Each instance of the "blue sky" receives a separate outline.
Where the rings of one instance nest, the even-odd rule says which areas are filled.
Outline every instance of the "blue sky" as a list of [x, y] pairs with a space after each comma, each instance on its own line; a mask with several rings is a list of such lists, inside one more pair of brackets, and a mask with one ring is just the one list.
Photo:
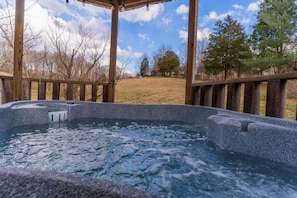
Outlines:
[[[120, 12], [118, 50], [118, 55], [122, 57], [126, 60], [126, 69], [136, 74], [139, 70], [138, 67], [141, 60], [141, 56], [145, 53], [151, 58], [154, 52], [156, 52], [161, 45], [169, 45], [174, 52], [181, 55], [183, 47], [187, 38], [188, 14], [188, 8], [189, 0], [174, 0], [165, 4], [151, 5], [148, 12], [145, 7], [135, 10]], [[87, 26], [93, 31], [97, 33], [97, 39], [102, 39], [108, 37], [110, 33], [111, 13], [110, 9], [99, 8], [89, 4], [83, 5], [75, 0], [69, 0], [68, 6], [65, 0], [26, 0], [26, 4], [27, 10], [25, 16], [25, 20], [33, 26], [35, 31], [49, 31], [48, 26], [52, 26], [54, 19], [70, 27], [78, 26], [80, 24]], [[255, 22], [255, 17], [258, 11], [261, 0], [200, 0], [199, 5], [198, 40], [207, 38], [217, 20], [225, 18], [229, 14], [243, 25], [248, 33], [251, 31], [251, 27]], [[107, 50], [102, 64], [108, 64], [109, 49]]]

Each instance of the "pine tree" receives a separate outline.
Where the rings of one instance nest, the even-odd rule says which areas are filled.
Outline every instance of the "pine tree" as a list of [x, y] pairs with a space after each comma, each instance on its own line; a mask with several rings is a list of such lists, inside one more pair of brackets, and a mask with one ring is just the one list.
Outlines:
[[145, 77], [149, 76], [149, 61], [146, 55], [145, 54], [141, 63], [140, 70], [140, 76]]
[[172, 72], [173, 73], [177, 74], [178, 73], [178, 69], [180, 65], [180, 62], [178, 57], [173, 51], [169, 50], [167, 51], [166, 51], [164, 56], [160, 58], [157, 64], [158, 64], [159, 72], [162, 73], [163, 76], [172, 76]]
[[254, 53], [254, 57], [246, 62], [246, 63], [252, 67], [254, 67], [254, 71], [258, 73], [262, 73], [266, 70], [272, 68], [275, 73], [279, 73], [286, 66], [291, 64], [293, 59], [293, 53], [296, 43], [297, 17], [297, 7], [294, 0], [266, 0], [260, 4], [260, 10], [257, 16], [257, 23], [253, 27], [253, 32], [250, 39], [250, 43]]
[[241, 24], [235, 20], [229, 15], [222, 21], [220, 20], [216, 22], [215, 26], [214, 31], [210, 36], [209, 43], [206, 52], [205, 60], [203, 61], [205, 68], [207, 74], [214, 74], [216, 75], [224, 71], [224, 78], [226, 79], [229, 72], [234, 71], [239, 78], [245, 70], [245, 65], [240, 60], [245, 57], [239, 52], [246, 50], [243, 44], [246, 42], [247, 37]]

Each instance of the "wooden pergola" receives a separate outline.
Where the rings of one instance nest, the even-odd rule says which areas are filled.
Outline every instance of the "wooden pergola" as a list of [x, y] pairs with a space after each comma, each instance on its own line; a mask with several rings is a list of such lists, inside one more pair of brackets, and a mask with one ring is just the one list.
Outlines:
[[[119, 11], [129, 10], [134, 9], [145, 6], [149, 7], [152, 4], [156, 4], [170, 1], [172, 0], [78, 0], [84, 3], [89, 3], [100, 7], [104, 7], [112, 10], [111, 40], [110, 43], [110, 65], [109, 69], [108, 92], [108, 102], [115, 102], [115, 91], [116, 69], [117, 50], [118, 30], [118, 17]], [[193, 96], [192, 85], [194, 82], [195, 75], [196, 55], [197, 26], [198, 16], [198, 6], [199, 0], [189, 0], [188, 42], [187, 57], [187, 66], [186, 89], [185, 104], [193, 104]], [[13, 79], [14, 86], [13, 95], [14, 101], [18, 101], [22, 99], [22, 68], [23, 60], [22, 62], [23, 52], [23, 40], [24, 18], [24, 0], [16, 0], [15, 21], [15, 29], [14, 52], [14, 81]], [[65, 0], [67, 2], [69, 1]]]

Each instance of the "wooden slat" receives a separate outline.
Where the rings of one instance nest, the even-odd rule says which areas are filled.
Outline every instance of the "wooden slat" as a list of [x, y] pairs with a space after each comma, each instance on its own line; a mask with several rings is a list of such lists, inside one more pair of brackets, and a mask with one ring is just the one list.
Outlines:
[[103, 85], [103, 93], [102, 102], [108, 102], [108, 85]]
[[231, 83], [233, 84], [228, 84], [227, 101], [227, 109], [237, 111], [241, 110], [240, 109], [240, 105], [241, 89], [241, 83]]
[[4, 90], [3, 81], [0, 77], [0, 105], [5, 103], [4, 94]]
[[224, 84], [220, 84], [218, 85], [214, 85], [213, 88], [213, 96], [212, 105], [213, 107], [224, 108], [225, 104], [225, 89], [226, 85]]
[[60, 98], [60, 83], [58, 82], [53, 82], [53, 91], [52, 96], [53, 100], [59, 100]]
[[286, 89], [287, 81], [285, 80], [269, 80], [267, 84], [267, 88], [266, 107], [266, 116], [276, 117], [280, 118], [284, 118], [285, 117], [286, 101]]
[[84, 84], [80, 84], [80, 99], [81, 101], [85, 101], [85, 89], [86, 85]]
[[96, 102], [97, 100], [97, 94], [98, 86], [96, 84], [92, 84], [92, 96], [91, 101]]
[[11, 79], [4, 79], [3, 81], [4, 93], [4, 97], [1, 98], [5, 98], [4, 99], [3, 103], [13, 102], [14, 101], [13, 98], [13, 80]]
[[67, 100], [73, 100], [73, 84], [71, 83], [67, 83], [67, 97], [66, 95]]
[[192, 94], [193, 92], [193, 97], [192, 101], [193, 103], [191, 104], [196, 105], [201, 105], [201, 87], [199, 86], [195, 86], [197, 87], [192, 87], [193, 91]]
[[38, 100], [45, 100], [46, 98], [46, 82], [38, 82]]
[[246, 113], [256, 114], [258, 115], [260, 111], [260, 93], [261, 83], [259, 82], [247, 82], [246, 84], [245, 82], [244, 100], [244, 108], [243, 112]]
[[22, 85], [22, 100], [31, 100], [31, 81], [23, 80]]
[[201, 89], [201, 99], [200, 104], [204, 106], [211, 106], [212, 104], [212, 86], [203, 86]]

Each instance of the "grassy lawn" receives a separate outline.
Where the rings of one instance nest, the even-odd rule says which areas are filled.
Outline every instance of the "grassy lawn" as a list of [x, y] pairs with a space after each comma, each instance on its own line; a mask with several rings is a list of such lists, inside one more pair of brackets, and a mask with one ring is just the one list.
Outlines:
[[116, 103], [141, 104], [184, 104], [185, 98], [185, 86], [186, 82], [185, 79], [169, 78], [163, 78], [152, 77], [148, 78], [142, 78], [126, 79], [118, 81], [116, 88], [116, 100], [115, 98]]

